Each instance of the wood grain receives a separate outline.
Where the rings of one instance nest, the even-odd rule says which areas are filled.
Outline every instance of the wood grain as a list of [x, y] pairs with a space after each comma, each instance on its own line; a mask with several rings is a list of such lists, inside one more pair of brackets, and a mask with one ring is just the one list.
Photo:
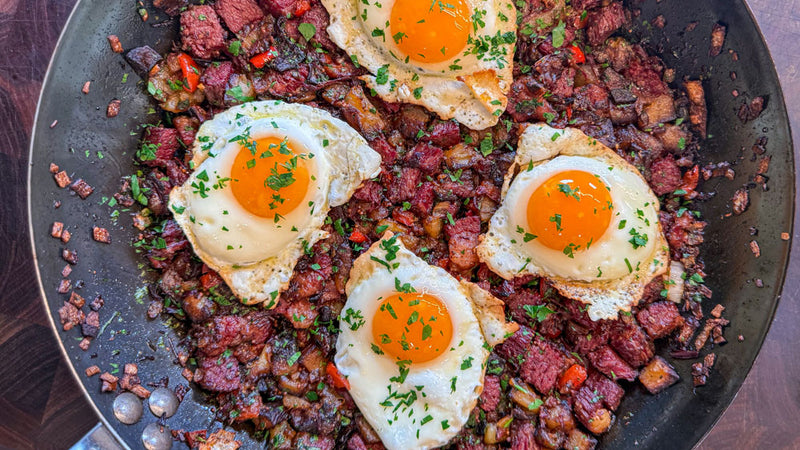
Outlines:
[[[41, 82], [59, 33], [76, 0], [0, 0], [0, 155], [0, 265], [0, 420], [0, 447], [21, 448], [67, 448], [93, 426], [97, 419], [71, 376], [68, 365], [61, 357], [39, 296], [27, 232], [27, 218], [25, 194], [28, 141]], [[800, 416], [800, 360], [797, 345], [800, 338], [800, 260], [800, 231], [793, 235], [793, 258], [778, 313], [760, 355], [736, 399], [699, 447], [703, 449], [734, 448], [800, 448], [800, 429], [794, 421]], [[749, 4], [770, 46], [783, 87], [794, 129], [795, 142], [800, 142], [800, 81], [797, 58], [800, 53], [800, 0], [750, 0]]]

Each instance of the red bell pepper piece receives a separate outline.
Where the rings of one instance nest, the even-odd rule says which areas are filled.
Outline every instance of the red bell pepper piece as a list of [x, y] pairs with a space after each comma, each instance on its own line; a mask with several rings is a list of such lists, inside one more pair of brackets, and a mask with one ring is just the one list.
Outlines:
[[363, 243], [367, 240], [367, 236], [366, 236], [357, 230], [354, 230], [351, 234], [349, 238], [351, 241], [359, 244]]
[[299, 2], [298, 2], [293, 13], [294, 17], [299, 17], [306, 13], [311, 8], [310, 4], [307, 0], [303, 0]]
[[274, 46], [270, 46], [269, 50], [265, 52], [256, 55], [250, 59], [250, 63], [255, 67], [259, 69], [264, 67], [266, 64], [277, 56], [277, 50]]
[[200, 76], [200, 68], [192, 58], [187, 54], [181, 52], [178, 56], [179, 63], [183, 77], [183, 89], [189, 92], [194, 92], [198, 87]]
[[326, 367], [326, 372], [331, 379], [333, 386], [337, 388], [344, 388], [350, 391], [350, 384], [348, 380], [340, 373], [334, 363], [329, 362]]
[[568, 389], [577, 389], [581, 387], [587, 378], [587, 373], [585, 368], [579, 364], [574, 364], [568, 368], [560, 378], [558, 384], [559, 391], [563, 392]]
[[584, 52], [576, 45], [571, 45], [569, 48], [570, 52], [571, 50], [572, 57], [575, 62], [579, 64], [585, 63], [586, 60]]

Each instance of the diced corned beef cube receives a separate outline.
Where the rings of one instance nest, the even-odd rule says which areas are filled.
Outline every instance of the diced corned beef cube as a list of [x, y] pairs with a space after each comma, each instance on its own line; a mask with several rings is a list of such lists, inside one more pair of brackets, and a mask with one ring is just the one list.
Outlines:
[[416, 145], [406, 156], [406, 161], [412, 166], [417, 167], [423, 172], [430, 175], [438, 171], [443, 159], [443, 151], [441, 148], [423, 142]]
[[268, 12], [273, 15], [277, 17], [284, 16], [294, 13], [300, 0], [260, 0], [262, 7]]
[[668, 92], [668, 88], [659, 73], [648, 66], [639, 62], [634, 61], [624, 70], [624, 74], [646, 93], [652, 96], [656, 96], [664, 94]]
[[511, 438], [511, 450], [538, 450], [542, 448], [537, 442], [535, 438], [536, 428], [534, 422], [527, 420], [514, 420], [512, 423]]
[[360, 188], [354, 192], [353, 197], [358, 200], [364, 201], [376, 204], [380, 204], [382, 197], [382, 187], [380, 183], [370, 180], [368, 180], [363, 182]]
[[619, 379], [624, 379], [632, 382], [637, 377], [637, 372], [626, 362], [608, 345], [605, 345], [591, 352], [587, 356], [591, 363], [600, 371], [614, 380]]
[[[409, 104], [403, 104], [399, 113], [396, 117], [396, 127], [406, 139], [417, 139], [419, 132], [425, 132], [430, 117], [427, 111], [421, 106]], [[421, 141], [425, 139], [423, 134]]]
[[586, 30], [589, 43], [593, 46], [600, 45], [620, 27], [625, 23], [625, 13], [622, 4], [618, 2], [613, 2], [607, 6], [590, 11], [588, 15], [587, 26]]
[[446, 226], [446, 233], [448, 237], [449, 254], [450, 258], [451, 268], [457, 271], [466, 271], [476, 266], [479, 262], [476, 251], [475, 250], [479, 242], [478, 237], [480, 233], [480, 218], [476, 216], [460, 218], [452, 225], [448, 223]]
[[504, 300], [507, 314], [509, 314], [513, 320], [519, 323], [536, 326], [536, 320], [530, 316], [525, 309], [525, 306], [532, 305], [540, 305], [544, 303], [542, 296], [536, 291], [528, 289], [520, 289], [510, 295]]
[[189, 147], [193, 144], [196, 134], [199, 128], [200, 123], [198, 119], [186, 116], [178, 116], [173, 118], [173, 124], [178, 133], [179, 140], [184, 146]]
[[69, 176], [66, 172], [62, 170], [54, 174], [54, 178], [57, 184], [60, 188], [64, 188], [70, 184], [71, 180]]
[[652, 339], [661, 338], [667, 336], [682, 324], [682, 318], [675, 303], [667, 301], [654, 302], [638, 312], [637, 319], [642, 327]]
[[573, 404], [573, 410], [577, 419], [588, 429], [596, 434], [606, 431], [608, 427], [603, 422], [607, 421], [603, 419], [611, 419], [610, 412], [603, 407], [600, 394], [584, 385], [574, 397]]
[[434, 193], [434, 185], [430, 182], [423, 182], [421, 186], [416, 191], [413, 199], [411, 202], [412, 209], [420, 215], [425, 215], [430, 214], [435, 196]]
[[222, 316], [216, 316], [212, 319], [204, 324], [199, 325], [194, 328], [193, 333], [197, 343], [198, 350], [207, 356], [212, 357], [222, 354], [229, 347], [234, 347], [240, 344], [242, 340], [239, 330], [245, 326], [246, 322], [244, 318], [233, 315], [224, 315]]
[[584, 386], [591, 391], [597, 393], [606, 407], [615, 411], [625, 393], [623, 388], [614, 381], [596, 372], [592, 372], [589, 376], [586, 381]]
[[662, 195], [674, 192], [682, 185], [682, 174], [674, 159], [670, 156], [654, 161], [650, 168], [650, 186], [657, 195]]
[[412, 199], [414, 195], [421, 178], [421, 173], [419, 169], [413, 168], [403, 168], [398, 178], [392, 175], [384, 172], [382, 178], [386, 178], [384, 184], [387, 188], [387, 198], [393, 203], [400, 203]]
[[81, 323], [84, 318], [84, 313], [77, 308], [72, 304], [68, 302], [64, 302], [64, 306], [59, 309], [59, 315], [61, 323], [64, 331], [68, 331], [77, 325]]
[[520, 374], [523, 380], [533, 385], [540, 393], [545, 394], [549, 393], [554, 387], [559, 376], [566, 367], [567, 360], [563, 352], [550, 341], [543, 338], [537, 335], [533, 338], [531, 346], [524, 358], [525, 358], [520, 368]]
[[303, 448], [323, 450], [332, 450], [336, 444], [332, 437], [321, 435], [313, 435], [307, 432], [300, 432], [292, 441], [294, 448]]
[[218, 392], [230, 392], [238, 389], [240, 385], [240, 381], [239, 364], [235, 357], [231, 355], [225, 356], [221, 355], [219, 356], [198, 358], [199, 366], [195, 372], [194, 381], [207, 390]]
[[259, 21], [264, 17], [264, 13], [254, 0], [218, 0], [215, 5], [215, 9], [226, 25], [232, 32], [237, 33], [246, 25]]
[[500, 383], [499, 377], [495, 375], [486, 375], [484, 382], [484, 389], [480, 397], [480, 405], [483, 410], [487, 412], [494, 411], [499, 403], [501, 394]]
[[173, 128], [166, 128], [161, 125], [156, 127], [148, 127], [144, 134], [142, 146], [144, 150], [139, 153], [146, 159], [142, 159], [142, 163], [150, 166], [157, 166], [164, 167], [167, 161], [173, 158], [176, 151], [180, 148], [180, 144], [178, 140], [179, 134], [177, 130]]
[[610, 344], [619, 355], [634, 368], [640, 367], [647, 363], [654, 356], [654, 346], [652, 342], [638, 325], [632, 324], [621, 324], [613, 329], [609, 340]]
[[320, 45], [329, 49], [335, 49], [336, 47], [327, 34], [327, 28], [329, 24], [329, 15], [326, 9], [320, 4], [314, 4], [307, 12], [300, 17], [295, 19], [297, 22], [304, 23], [309, 23], [314, 25], [316, 31], [310, 41], [315, 41]]
[[528, 351], [534, 336], [534, 332], [529, 328], [524, 325], [521, 325], [518, 331], [511, 336], [502, 344], [498, 348], [498, 353], [512, 363], [517, 366], [521, 365], [524, 359], [524, 355]]
[[199, 81], [205, 86], [205, 92], [206, 98], [212, 105], [221, 106], [224, 104], [225, 94], [228, 82], [234, 71], [231, 61], [223, 61], [223, 62], [211, 64], [206, 68]]
[[347, 450], [366, 450], [368, 449], [364, 442], [363, 438], [357, 433], [353, 433], [347, 443]]
[[460, 129], [458, 123], [452, 120], [444, 121], [437, 119], [435, 119], [427, 138], [430, 143], [441, 148], [448, 148], [460, 142], [461, 140]]
[[584, 355], [608, 343], [608, 327], [601, 323], [594, 329], [587, 328], [574, 322], [570, 321], [565, 327], [565, 335], [568, 341], [572, 343], [573, 347], [579, 354]]
[[[85, 199], [93, 192], [94, 188], [87, 183], [87, 182], [82, 179], [77, 179], [70, 185], [70, 189], [74, 191], [81, 199]], [[62, 234], [62, 240], [65, 238]]]
[[380, 136], [380, 137], [373, 139], [369, 142], [371, 148], [381, 155], [383, 165], [390, 165], [394, 163], [397, 158], [397, 152], [394, 146], [387, 141], [384, 137]]
[[200, 59], [210, 59], [218, 55], [225, 45], [225, 32], [213, 7], [208, 5], [196, 5], [189, 8], [181, 14], [180, 21], [182, 48]]
[[110, 235], [107, 229], [99, 227], [93, 227], [93, 239], [98, 242], [109, 244], [111, 243]]

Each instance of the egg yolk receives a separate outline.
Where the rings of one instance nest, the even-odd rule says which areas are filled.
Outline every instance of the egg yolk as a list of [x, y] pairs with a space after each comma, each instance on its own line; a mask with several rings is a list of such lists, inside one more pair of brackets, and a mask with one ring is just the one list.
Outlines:
[[383, 352], [398, 361], [411, 361], [411, 363], [423, 363], [434, 359], [447, 349], [452, 338], [453, 329], [452, 322], [446, 306], [439, 298], [425, 293], [404, 293], [396, 292], [382, 300], [380, 307], [373, 317], [372, 332], [374, 341]]
[[231, 180], [230, 185], [234, 196], [241, 206], [254, 215], [267, 218], [273, 218], [277, 221], [293, 211], [304, 199], [309, 188], [310, 179], [308, 164], [308, 155], [296, 151], [300, 146], [286, 139], [273, 136], [243, 143], [231, 169]]
[[395, 0], [390, 17], [390, 25], [391, 37], [399, 48], [403, 52], [412, 60], [425, 63], [435, 63], [449, 60], [461, 53], [467, 43], [472, 24], [470, 7], [466, 0]]
[[594, 174], [578, 170], [569, 170], [553, 175], [538, 187], [529, 198], [527, 208], [528, 232], [536, 237], [536, 241], [551, 249], [558, 250], [569, 256], [575, 252], [587, 249], [601, 238], [607, 229], [611, 220], [613, 207], [609, 187]]

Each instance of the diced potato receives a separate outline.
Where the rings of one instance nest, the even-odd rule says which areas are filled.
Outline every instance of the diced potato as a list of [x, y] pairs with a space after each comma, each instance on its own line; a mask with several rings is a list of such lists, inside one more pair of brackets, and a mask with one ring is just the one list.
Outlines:
[[655, 394], [665, 389], [678, 381], [680, 377], [669, 363], [659, 356], [655, 356], [641, 371], [639, 375], [639, 380], [650, 393]]

